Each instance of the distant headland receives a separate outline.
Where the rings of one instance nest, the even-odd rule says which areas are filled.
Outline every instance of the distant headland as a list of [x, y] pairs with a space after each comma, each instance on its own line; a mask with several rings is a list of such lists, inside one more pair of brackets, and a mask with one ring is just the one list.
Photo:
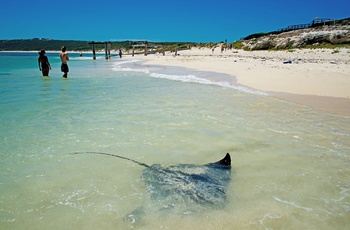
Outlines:
[[[258, 33], [252, 34], [230, 44], [223, 41], [216, 43], [212, 42], [208, 43], [184, 42], [160, 42], [164, 51], [174, 51], [175, 47], [180, 50], [187, 49], [194, 46], [203, 47], [214, 47], [221, 43], [236, 49], [253, 50], [273, 50], [297, 48], [325, 48], [350, 47], [350, 18], [338, 20], [328, 19], [320, 19], [316, 18], [309, 23], [305, 24], [292, 25], [282, 29], [266, 33]], [[31, 51], [44, 49], [50, 51], [59, 51], [63, 45], [67, 46], [72, 51], [82, 52], [92, 50], [91, 41], [67, 40], [58, 40], [47, 38], [34, 38], [30, 39], [0, 40], [0, 51]], [[112, 41], [110, 50], [117, 50], [122, 49], [126, 51], [131, 50], [133, 41]], [[104, 44], [96, 44], [96, 50], [104, 50]]]

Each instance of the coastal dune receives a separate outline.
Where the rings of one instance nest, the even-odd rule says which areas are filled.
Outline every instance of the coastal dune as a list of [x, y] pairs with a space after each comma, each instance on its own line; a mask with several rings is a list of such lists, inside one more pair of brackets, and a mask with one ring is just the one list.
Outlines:
[[314, 107], [314, 108], [333, 112], [345, 115], [350, 115], [350, 49], [343, 48], [335, 49], [300, 49], [277, 51], [257, 51], [227, 50], [221, 51], [220, 47], [215, 48], [214, 51], [208, 48], [197, 48], [195, 47], [190, 50], [179, 51], [177, 56], [172, 53], [168, 53], [164, 56], [161, 54], [151, 54], [147, 56], [140, 55], [136, 57], [146, 60], [147, 64], [185, 67], [196, 70], [207, 71], [229, 74], [233, 76], [232, 81], [237, 80], [236, 84], [243, 85], [253, 89], [261, 90], [267, 92], [271, 95], [282, 99]]

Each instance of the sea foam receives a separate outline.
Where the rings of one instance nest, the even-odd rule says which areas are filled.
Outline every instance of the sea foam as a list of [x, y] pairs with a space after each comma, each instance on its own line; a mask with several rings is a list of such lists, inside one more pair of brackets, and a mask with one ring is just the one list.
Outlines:
[[227, 81], [214, 81], [204, 77], [199, 77], [194, 74], [183, 74], [185, 75], [177, 74], [171, 74], [157, 73], [156, 70], [152, 70], [145, 68], [141, 64], [141, 66], [137, 68], [133, 67], [126, 67], [122, 65], [129, 64], [133, 63], [140, 62], [139, 60], [133, 60], [131, 61], [127, 61], [117, 62], [112, 69], [119, 72], [135, 72], [144, 73], [151, 77], [156, 78], [166, 79], [176, 81], [187, 83], [191, 83], [208, 85], [212, 85], [221, 87], [234, 89], [242, 92], [259, 95], [268, 96], [268, 93], [264, 92], [265, 91], [256, 90], [240, 85], [233, 84]]

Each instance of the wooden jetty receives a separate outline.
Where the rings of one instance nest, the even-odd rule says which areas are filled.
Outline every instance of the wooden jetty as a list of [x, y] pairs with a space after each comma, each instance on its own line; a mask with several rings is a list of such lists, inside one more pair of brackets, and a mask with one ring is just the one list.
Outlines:
[[[145, 41], [132, 41], [134, 42], [130, 42], [130, 44], [132, 47], [132, 56], [134, 56], [135, 52], [135, 47], [144, 47], [144, 54], [146, 57], [149, 51], [149, 48], [156, 48], [161, 47], [161, 52], [163, 55], [164, 57], [165, 53], [164, 44], [162, 43], [157, 43]], [[111, 49], [111, 43], [114, 43], [112, 42], [97, 42], [93, 41], [88, 43], [88, 44], [92, 45], [93, 57], [94, 60], [96, 60], [96, 49], [95, 45], [100, 44], [104, 44], [105, 56], [106, 59], [110, 59], [111, 57], [110, 51]], [[177, 56], [178, 49], [178, 45], [176, 45], [175, 48], [175, 56]]]
[[96, 56], [95, 45], [98, 44], [104, 44], [105, 46], [105, 57], [106, 59], [110, 59], [111, 55], [110, 56], [111, 42], [90, 42], [87, 44], [91, 44], [92, 45], [93, 55], [93, 59], [96, 60]]
[[165, 53], [164, 46], [162, 43], [153, 43], [146, 41], [135, 41], [131, 43], [132, 47], [132, 56], [134, 56], [135, 52], [135, 47], [144, 47], [144, 55], [147, 56], [148, 52], [148, 48], [153, 47], [153, 48], [156, 47], [161, 46], [162, 52], [164, 57]]

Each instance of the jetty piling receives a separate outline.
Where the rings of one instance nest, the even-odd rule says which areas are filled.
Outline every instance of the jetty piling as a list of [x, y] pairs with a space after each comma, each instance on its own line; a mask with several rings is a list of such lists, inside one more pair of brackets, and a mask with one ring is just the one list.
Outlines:
[[146, 40], [145, 43], [144, 55], [147, 56], [148, 50], [148, 45], [147, 47], [148, 43]]
[[93, 55], [93, 60], [96, 60], [96, 54], [95, 49], [95, 45], [96, 44], [92, 43]]
[[105, 45], [105, 59], [108, 59], [108, 47], [106, 42]]
[[105, 42], [105, 58], [106, 60], [110, 59], [111, 55], [110, 56], [111, 43], [109, 42]]
[[107, 44], [110, 42], [93, 42], [95, 41], [87, 43], [92, 45], [93, 53], [93, 60], [96, 60], [96, 57], [95, 44], [105, 44], [105, 53], [106, 59], [109, 59], [110, 57], [110, 44]]

